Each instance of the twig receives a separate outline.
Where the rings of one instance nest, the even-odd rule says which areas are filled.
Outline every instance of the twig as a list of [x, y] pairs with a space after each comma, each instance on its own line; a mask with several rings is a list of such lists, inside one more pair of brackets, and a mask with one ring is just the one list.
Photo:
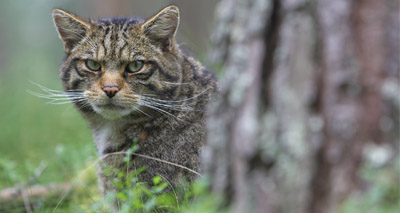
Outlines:
[[21, 191], [21, 194], [25, 208], [26, 212], [28, 213], [32, 213], [32, 211], [29, 200], [28, 196], [25, 191]]
[[27, 198], [40, 197], [44, 197], [50, 195], [54, 192], [65, 192], [70, 190], [71, 188], [71, 184], [58, 184], [52, 183], [54, 184], [42, 185], [36, 185], [32, 186], [29, 188], [21, 188], [20, 186], [7, 188], [0, 190], [0, 201], [1, 203], [15, 200], [23, 198], [24, 196]]

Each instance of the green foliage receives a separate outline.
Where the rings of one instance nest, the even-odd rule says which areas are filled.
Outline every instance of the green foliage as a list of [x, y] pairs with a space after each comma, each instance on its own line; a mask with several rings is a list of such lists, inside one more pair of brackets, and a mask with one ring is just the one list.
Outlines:
[[[152, 184], [138, 182], [137, 175], [144, 171], [143, 169], [138, 173], [132, 173], [132, 175], [121, 172], [114, 179], [113, 184], [117, 190], [107, 194], [104, 199], [101, 199], [92, 205], [90, 211], [93, 212], [108, 212], [118, 208], [118, 212], [187, 212], [226, 212], [226, 210], [220, 209], [221, 199], [219, 199], [213, 195], [208, 191], [208, 184], [205, 179], [201, 179], [191, 184], [187, 185], [178, 186], [174, 189], [170, 190], [169, 187], [173, 187], [163, 180], [162, 176], [157, 176], [153, 178]], [[181, 186], [185, 190], [176, 190], [176, 188], [181, 188]]]
[[[145, 168], [140, 168], [134, 171], [127, 172], [127, 168], [120, 170], [110, 167], [103, 168], [105, 174], [112, 179], [112, 183], [115, 190], [109, 193], [103, 198], [94, 203], [90, 208], [90, 212], [107, 212], [112, 211], [118, 208], [118, 212], [206, 212], [221, 212], [219, 208], [221, 202], [208, 192], [208, 182], [202, 179], [190, 184], [181, 181], [181, 185], [173, 186], [161, 176], [155, 176], [150, 183], [140, 182], [138, 176], [147, 169]], [[131, 160], [132, 154], [137, 149], [136, 141], [134, 141], [134, 146], [126, 152], [124, 159], [127, 166]]]
[[366, 187], [365, 191], [353, 195], [343, 203], [341, 212], [347, 213], [360, 212], [374, 212], [385, 213], [400, 212], [400, 188], [399, 184], [400, 176], [400, 157], [392, 165], [388, 165], [381, 167], [375, 167], [369, 164], [365, 164], [360, 173], [361, 177], [366, 181]]

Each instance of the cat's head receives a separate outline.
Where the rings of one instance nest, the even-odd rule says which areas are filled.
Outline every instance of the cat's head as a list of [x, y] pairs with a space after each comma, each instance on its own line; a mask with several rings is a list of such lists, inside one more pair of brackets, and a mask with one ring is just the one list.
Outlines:
[[136, 112], [144, 112], [146, 104], [153, 99], [163, 100], [167, 101], [176, 97], [179, 83], [182, 79], [182, 68], [179, 62], [181, 58], [180, 50], [175, 41], [175, 36], [179, 22], [179, 9], [175, 6], [168, 6], [146, 21], [139, 18], [113, 18], [94, 20], [88, 20], [59, 9], [54, 9], [52, 13], [54, 22], [65, 49], [66, 57], [60, 69], [60, 74], [65, 90], [70, 93], [82, 94], [82, 98], [74, 103], [83, 111], [93, 111], [108, 119], [115, 119]]

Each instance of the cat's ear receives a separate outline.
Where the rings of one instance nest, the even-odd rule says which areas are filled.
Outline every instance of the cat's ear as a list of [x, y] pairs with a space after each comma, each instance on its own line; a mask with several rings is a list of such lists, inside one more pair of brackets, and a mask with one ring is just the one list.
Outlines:
[[57, 30], [60, 38], [62, 39], [65, 51], [68, 53], [87, 35], [90, 30], [92, 26], [88, 21], [73, 14], [67, 12], [60, 9], [53, 9], [52, 14], [53, 20]]
[[149, 38], [155, 43], [163, 48], [167, 48], [170, 49], [174, 47], [175, 40], [175, 36], [177, 29], [179, 25], [179, 11], [178, 7], [174, 6], [168, 6], [159, 12], [155, 15], [144, 22], [141, 27], [145, 35]]

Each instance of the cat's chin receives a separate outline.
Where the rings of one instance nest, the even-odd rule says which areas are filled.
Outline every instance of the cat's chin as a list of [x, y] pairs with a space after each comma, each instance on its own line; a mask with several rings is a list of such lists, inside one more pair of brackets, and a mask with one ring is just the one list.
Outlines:
[[127, 115], [129, 115], [131, 112], [131, 110], [125, 109], [109, 109], [101, 107], [93, 106], [94, 111], [99, 114], [104, 118], [108, 120], [115, 120]]

